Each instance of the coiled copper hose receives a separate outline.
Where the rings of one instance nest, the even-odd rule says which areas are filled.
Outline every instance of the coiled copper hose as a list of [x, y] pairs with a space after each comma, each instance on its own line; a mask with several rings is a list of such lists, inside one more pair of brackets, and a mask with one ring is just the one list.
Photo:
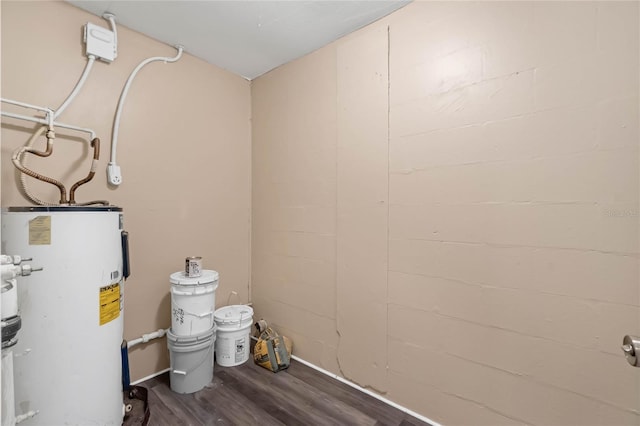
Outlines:
[[26, 153], [30, 153], [42, 157], [46, 157], [50, 156], [53, 150], [53, 139], [55, 139], [55, 132], [50, 128], [45, 135], [47, 140], [46, 149], [43, 151], [39, 151], [33, 148], [25, 147], [20, 148], [15, 151], [12, 157], [12, 161], [15, 167], [22, 172], [37, 179], [57, 186], [60, 192], [60, 204], [67, 204], [66, 189], [64, 185], [59, 181], [40, 174], [29, 169], [23, 166], [20, 161], [21, 156]]
[[68, 202], [66, 196], [66, 187], [59, 181], [30, 170], [21, 163], [21, 159], [23, 155], [28, 153], [43, 157], [47, 157], [51, 155], [53, 150], [53, 139], [55, 139], [55, 132], [49, 129], [46, 134], [47, 142], [46, 149], [42, 152], [28, 146], [22, 147], [16, 150], [12, 157], [12, 161], [15, 167], [24, 174], [54, 185], [58, 187], [60, 192], [60, 199], [59, 204], [63, 205], [67, 204], [71, 205], [86, 206], [90, 205], [101, 204], [107, 206], [111, 204], [106, 200], [97, 200], [81, 203], [75, 203], [75, 191], [82, 185], [93, 179], [98, 163], [100, 151], [100, 142], [99, 138], [95, 138], [91, 141], [91, 145], [94, 149], [93, 157], [90, 172], [85, 178], [75, 183], [71, 188]]
[[75, 192], [78, 188], [80, 186], [92, 180], [95, 174], [98, 163], [100, 151], [100, 142], [99, 138], [95, 138], [91, 141], [91, 145], [94, 149], [93, 158], [89, 174], [83, 179], [77, 182], [71, 187], [69, 197], [69, 204], [76, 204], [75, 199]]

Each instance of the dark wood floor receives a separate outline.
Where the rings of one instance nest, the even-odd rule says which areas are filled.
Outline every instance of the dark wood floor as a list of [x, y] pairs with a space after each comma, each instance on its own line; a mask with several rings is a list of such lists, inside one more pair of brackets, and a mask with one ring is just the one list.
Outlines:
[[[151, 412], [149, 425], [159, 426], [200, 425], [386, 425], [419, 426], [425, 423], [296, 361], [292, 361], [288, 370], [273, 373], [256, 365], [250, 360], [243, 365], [234, 367], [221, 367], [216, 364], [214, 368], [214, 378], [211, 384], [196, 393], [184, 395], [171, 392], [168, 372], [139, 385], [147, 388]], [[125, 425], [133, 425], [137, 423], [134, 415], [125, 420]]]

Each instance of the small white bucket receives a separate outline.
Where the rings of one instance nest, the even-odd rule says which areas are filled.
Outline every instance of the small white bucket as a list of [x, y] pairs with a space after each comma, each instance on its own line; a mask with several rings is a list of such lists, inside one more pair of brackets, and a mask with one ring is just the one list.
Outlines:
[[219, 309], [215, 311], [214, 319], [217, 326], [217, 334], [215, 348], [217, 362], [220, 366], [229, 367], [240, 365], [248, 360], [250, 352], [250, 330], [253, 323], [253, 309], [245, 305], [231, 305]]
[[171, 289], [172, 319], [171, 330], [175, 335], [184, 336], [196, 336], [209, 330], [214, 326], [215, 292], [218, 286], [218, 272], [205, 269], [200, 277], [188, 277], [184, 271], [176, 272], [170, 275]]
[[213, 364], [214, 346], [216, 339], [216, 328], [214, 324], [214, 327], [206, 332], [196, 336], [178, 336], [170, 331], [167, 332], [167, 342], [170, 354], [170, 387], [174, 392], [183, 394], [197, 392], [203, 388], [213, 380]]

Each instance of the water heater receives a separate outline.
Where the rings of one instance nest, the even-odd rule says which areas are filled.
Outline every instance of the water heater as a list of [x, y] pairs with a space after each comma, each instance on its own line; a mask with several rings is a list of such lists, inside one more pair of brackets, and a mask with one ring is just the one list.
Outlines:
[[14, 377], [16, 414], [33, 410], [39, 413], [21, 424], [30, 425], [121, 425], [123, 418], [122, 374], [120, 349], [123, 337], [123, 308], [124, 278], [128, 276], [127, 235], [123, 228], [122, 208], [110, 206], [88, 207], [11, 207], [2, 211], [2, 253], [19, 253], [37, 260], [34, 266], [42, 267], [43, 271], [22, 279], [18, 286], [18, 302], [22, 325], [18, 342], [14, 350]]

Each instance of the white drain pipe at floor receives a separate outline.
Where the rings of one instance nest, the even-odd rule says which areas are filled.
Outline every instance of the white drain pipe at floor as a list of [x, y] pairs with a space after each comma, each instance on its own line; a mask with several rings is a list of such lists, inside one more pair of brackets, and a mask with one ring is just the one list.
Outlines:
[[151, 333], [145, 334], [141, 337], [127, 342], [127, 347], [130, 348], [137, 345], [141, 343], [145, 343], [149, 341], [154, 339], [163, 337], [169, 329], [159, 329], [156, 331]]

